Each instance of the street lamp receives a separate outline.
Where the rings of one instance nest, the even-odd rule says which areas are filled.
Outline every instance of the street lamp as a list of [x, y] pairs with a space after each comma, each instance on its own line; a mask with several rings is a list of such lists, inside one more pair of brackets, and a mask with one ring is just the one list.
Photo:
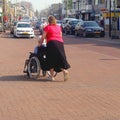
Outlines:
[[109, 0], [109, 37], [111, 37], [111, 0]]
[[78, 11], [80, 10], [79, 7], [80, 0], [77, 0], [78, 4], [78, 9], [77, 18], [79, 19], [80, 12]]
[[59, 21], [61, 18], [61, 12], [60, 1], [59, 4]]
[[112, 20], [113, 24], [112, 22], [113, 26], [113, 32], [111, 37], [117, 39], [119, 39], [119, 36], [117, 34], [117, 22], [116, 9], [116, 1], [115, 0], [113, 1], [114, 7], [114, 16]]
[[68, 0], [65, 0], [66, 12], [66, 17], [68, 17]]
[[2, 31], [4, 31], [5, 33], [4, 22], [5, 10], [5, 0], [2, 0]]

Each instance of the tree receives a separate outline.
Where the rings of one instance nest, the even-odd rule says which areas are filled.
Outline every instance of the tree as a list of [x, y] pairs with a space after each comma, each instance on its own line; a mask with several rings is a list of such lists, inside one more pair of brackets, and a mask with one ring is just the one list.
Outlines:
[[68, 9], [72, 9], [72, 0], [68, 0]]
[[71, 9], [72, 7], [72, 0], [64, 0], [64, 3], [67, 9]]
[[35, 15], [38, 19], [39, 17], [39, 11], [37, 9], [35, 12]]

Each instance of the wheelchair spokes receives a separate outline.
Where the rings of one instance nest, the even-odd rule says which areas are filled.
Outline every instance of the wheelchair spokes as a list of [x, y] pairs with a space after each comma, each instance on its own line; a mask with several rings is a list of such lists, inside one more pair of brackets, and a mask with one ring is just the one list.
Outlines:
[[37, 78], [39, 76], [41, 67], [40, 68], [40, 63], [37, 57], [33, 57], [31, 58], [30, 59], [28, 65], [28, 74], [30, 78]]
[[[42, 76], [46, 77], [44, 76], [48, 75], [50, 78], [51, 76], [50, 71], [48, 70], [46, 70], [46, 65], [47, 65], [46, 61], [46, 57], [44, 54], [42, 59], [37, 58], [39, 57], [35, 55], [37, 54], [35, 54], [30, 52], [29, 60], [28, 58], [25, 62], [23, 73], [24, 72], [25, 74], [26, 72], [28, 76], [33, 79], [37, 79], [39, 77], [40, 73], [41, 70], [42, 72]], [[54, 78], [57, 74], [57, 72], [54, 72]]]

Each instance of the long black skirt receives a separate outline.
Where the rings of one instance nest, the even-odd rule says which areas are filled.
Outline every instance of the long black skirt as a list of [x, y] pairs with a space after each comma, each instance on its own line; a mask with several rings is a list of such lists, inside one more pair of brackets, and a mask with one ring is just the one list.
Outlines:
[[62, 69], [66, 69], [70, 68], [70, 66], [68, 62], [67, 61], [64, 48], [64, 44], [58, 41], [54, 40], [53, 40], [49, 42], [48, 41], [47, 48], [47, 67], [48, 69], [55, 68], [53, 69], [57, 72], [61, 72], [61, 67]]

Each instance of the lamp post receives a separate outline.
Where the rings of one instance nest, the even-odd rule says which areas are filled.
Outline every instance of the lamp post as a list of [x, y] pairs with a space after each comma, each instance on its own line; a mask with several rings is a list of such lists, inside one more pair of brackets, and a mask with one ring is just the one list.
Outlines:
[[111, 0], [109, 0], [109, 37], [111, 37]]
[[76, 1], [78, 2], [78, 7], [77, 18], [79, 19], [80, 14], [79, 9], [80, 11], [79, 6], [80, 0]]
[[59, 4], [59, 21], [61, 18], [61, 12], [60, 1]]
[[2, 0], [2, 31], [4, 31], [5, 33], [4, 22], [5, 10], [5, 0]]
[[66, 12], [66, 17], [68, 17], [68, 0], [65, 0]]

